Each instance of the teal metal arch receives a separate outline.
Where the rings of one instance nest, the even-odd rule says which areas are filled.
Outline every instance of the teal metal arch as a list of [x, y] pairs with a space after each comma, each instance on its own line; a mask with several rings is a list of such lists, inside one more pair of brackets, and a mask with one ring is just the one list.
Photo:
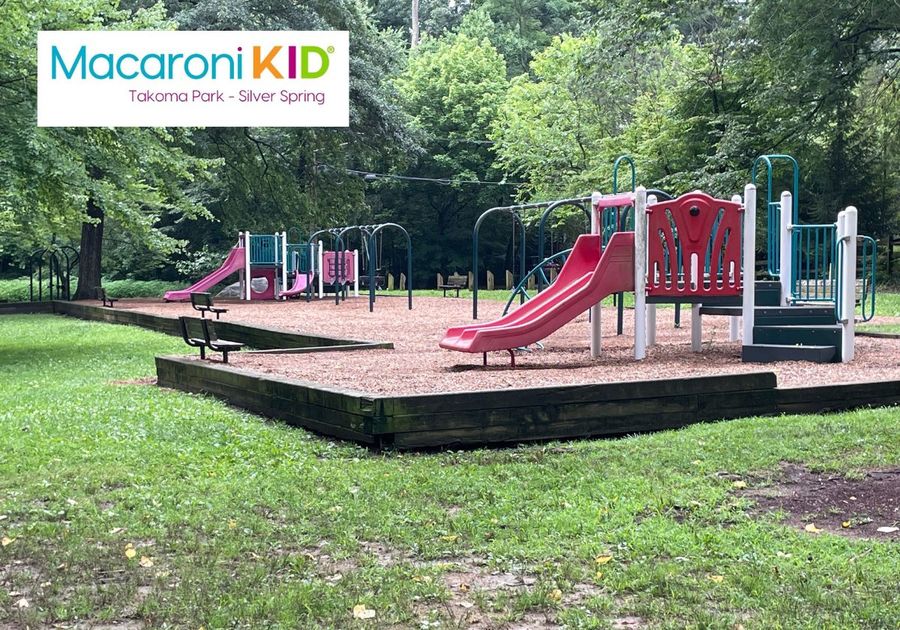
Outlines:
[[633, 193], [636, 189], [636, 169], [634, 161], [629, 155], [620, 155], [614, 162], [612, 180], [612, 193], [616, 195], [619, 191], [618, 180], [618, 174], [620, 166], [623, 162], [627, 163], [630, 167], [631, 177], [631, 190]]
[[[556, 209], [566, 206], [572, 206], [580, 208], [585, 214], [589, 232], [591, 216], [590, 203], [591, 197], [582, 197], [578, 198], [567, 199], [551, 202], [542, 213], [539, 224], [538, 239], [538, 260], [545, 260], [544, 252], [546, 223], [550, 216]], [[542, 290], [545, 286], [549, 285], [549, 281], [541, 266], [537, 275], [538, 291]], [[533, 275], [531, 271], [526, 277]], [[516, 294], [514, 289], [513, 296]]]
[[527, 274], [523, 277], [510, 295], [506, 303], [502, 315], [506, 315], [511, 305], [517, 294], [524, 294], [527, 299], [529, 298], [525, 289], [528, 278], [539, 273], [543, 275], [543, 267], [551, 262], [561, 258], [563, 264], [574, 248], [570, 248], [556, 253], [544, 259]]
[[[473, 319], [477, 319], [478, 307], [478, 295], [479, 255], [478, 248], [480, 227], [488, 216], [497, 212], [506, 212], [512, 215], [514, 223], [519, 226], [520, 242], [519, 269], [519, 278], [524, 277], [526, 264], [525, 251], [526, 230], [519, 211], [525, 209], [543, 207], [547, 203], [537, 203], [533, 204], [523, 204], [511, 206], [500, 206], [488, 209], [479, 216], [473, 229], [473, 284], [472, 288], [473, 294]], [[523, 303], [526, 297], [522, 295], [521, 299]]]
[[785, 154], [760, 155], [754, 160], [751, 171], [751, 183], [755, 186], [760, 165], [764, 166], [766, 171], [767, 199], [766, 205], [767, 211], [767, 262], [769, 275], [777, 278], [780, 274], [780, 197], [776, 198], [773, 188], [774, 162], [779, 161], [789, 162], [792, 167], [792, 223], [796, 225], [799, 221], [799, 166], [797, 162], [792, 156]]
[[404, 235], [407, 246], [407, 277], [408, 309], [412, 310], [413, 306], [412, 287], [412, 251], [411, 238], [407, 230], [402, 226], [396, 223], [390, 222], [361, 227], [369, 229], [367, 246], [368, 250], [369, 276], [369, 310], [372, 311], [375, 301], [375, 244], [378, 233], [386, 228], [393, 228], [398, 230]]

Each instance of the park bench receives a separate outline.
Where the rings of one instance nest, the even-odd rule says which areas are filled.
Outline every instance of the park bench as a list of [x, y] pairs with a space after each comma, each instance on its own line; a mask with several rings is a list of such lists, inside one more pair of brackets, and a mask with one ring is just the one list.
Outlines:
[[189, 328], [189, 321], [202, 321], [195, 318], [180, 316], [178, 319], [181, 333], [184, 341], [188, 346], [200, 348], [200, 358], [205, 360], [205, 350], [206, 344], [204, 339], [196, 337], [192, 337]]
[[205, 320], [205, 312], [216, 313], [216, 319], [219, 319], [221, 313], [227, 313], [228, 309], [213, 306], [211, 294], [207, 292], [192, 292], [190, 296], [193, 309], [201, 312], [201, 318]]
[[210, 329], [209, 320], [201, 319], [200, 326], [203, 330], [203, 341], [206, 342], [206, 347], [217, 352], [222, 352], [222, 363], [228, 363], [228, 353], [234, 350], [239, 350], [244, 347], [244, 344], [233, 341], [227, 341], [217, 338], [214, 332]]
[[96, 291], [97, 299], [101, 301], [104, 307], [114, 307], [114, 303], [119, 300], [116, 298], [112, 298], [108, 296], [104, 288], [100, 287], [96, 287]]
[[458, 299], [460, 290], [466, 288], [467, 284], [467, 277], [458, 274], [454, 274], [447, 277], [446, 283], [440, 285], [437, 287], [443, 291], [443, 296], [446, 297], [447, 291], [450, 290], [455, 290]]
[[[209, 320], [180, 316], [179, 318], [179, 324], [182, 336], [186, 344], [192, 347], [196, 347], [200, 349], [200, 356], [202, 360], [206, 358], [206, 349], [223, 353], [223, 363], [228, 363], [228, 353], [242, 349], [245, 344], [236, 342], [219, 339], [212, 328]], [[191, 335], [190, 328], [191, 322], [199, 322], [201, 329], [202, 339]]]

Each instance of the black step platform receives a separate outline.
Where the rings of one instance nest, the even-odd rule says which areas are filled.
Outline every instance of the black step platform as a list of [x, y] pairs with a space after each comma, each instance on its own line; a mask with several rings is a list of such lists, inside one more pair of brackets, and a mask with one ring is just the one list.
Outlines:
[[764, 363], [783, 361], [806, 361], [818, 363], [826, 363], [835, 362], [838, 352], [838, 348], [834, 346], [757, 344], [742, 346], [742, 361]]

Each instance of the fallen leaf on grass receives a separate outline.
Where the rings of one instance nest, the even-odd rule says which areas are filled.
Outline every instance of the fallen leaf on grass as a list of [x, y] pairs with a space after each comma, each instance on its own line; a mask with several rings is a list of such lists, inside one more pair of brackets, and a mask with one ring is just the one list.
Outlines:
[[365, 604], [358, 604], [353, 607], [352, 613], [354, 618], [359, 619], [373, 619], [376, 615], [376, 610], [368, 608]]
[[26, 609], [30, 607], [30, 605], [29, 601], [25, 598], [21, 598], [16, 602], [16, 606], [20, 609]]
[[707, 579], [715, 583], [719, 583], [723, 582], [724, 578], [724, 576], [720, 575], [707, 575]]
[[231, 520], [229, 520], [227, 524], [229, 529], [235, 529], [237, 526], [237, 524], [235, 520], [233, 519]]
[[791, 558], [793, 554], [789, 553], [785, 553], [781, 551], [776, 551], [776, 556], [780, 558]]
[[814, 523], [808, 523], [804, 528], [804, 530], [810, 533], [818, 533], [822, 531], [821, 529], [817, 527]]
[[0, 545], [2, 545], [2, 547], [6, 547], [13, 543], [16, 539], [15, 537], [9, 538], [11, 537], [4, 536], [0, 541]]
[[120, 533], [124, 531], [126, 529], [122, 527], [117, 527], [110, 530], [109, 529], [109, 534], [111, 535], [115, 535]]
[[847, 520], [849, 521], [843, 521], [841, 524], [842, 528], [850, 528], [851, 526], [851, 521]]
[[599, 571], [597, 571], [594, 577], [596, 581], [602, 579], [603, 575], [603, 572]]
[[609, 563], [613, 559], [612, 555], [604, 554], [596, 557], [595, 561], [597, 565], [604, 565]]
[[466, 583], [464, 582], [459, 584], [458, 589], [461, 592], [467, 592], [470, 590], [470, 586]]
[[125, 547], [124, 554], [126, 558], [131, 559], [136, 556], [136, 551], [132, 543], [128, 543]]
[[879, 533], [894, 533], [900, 531], [900, 528], [891, 526], [883, 526], [883, 527], [876, 528]]
[[150, 568], [154, 566], [154, 562], [152, 557], [145, 556], [141, 556], [139, 563], [141, 567]]
[[452, 543], [457, 541], [459, 537], [458, 535], [444, 535], [446, 536], [441, 536], [441, 540]]
[[743, 489], [747, 488], [747, 483], [744, 481], [739, 481], [741, 480], [737, 481], [733, 481], [732, 486], [736, 489]]
[[548, 597], [551, 601], [558, 602], [562, 600], [562, 594], [561, 590], [557, 588], [552, 590], [548, 595]]

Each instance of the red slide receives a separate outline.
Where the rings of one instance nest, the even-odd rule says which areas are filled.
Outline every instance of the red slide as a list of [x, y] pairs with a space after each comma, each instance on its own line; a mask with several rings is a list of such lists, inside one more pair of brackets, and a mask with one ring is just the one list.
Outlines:
[[215, 271], [193, 285], [183, 290], [169, 291], [164, 294], [164, 301], [186, 301], [190, 299], [190, 293], [197, 292], [204, 292], [221, 282], [229, 276], [241, 270], [243, 267], [245, 259], [245, 249], [242, 247], [234, 247], [230, 252], [224, 263]]
[[511, 313], [493, 322], [450, 328], [440, 343], [441, 348], [476, 353], [517, 348], [540, 341], [606, 297], [615, 293], [634, 290], [634, 232], [620, 232], [613, 235], [602, 255], [600, 255], [600, 235], [580, 235], [573, 249], [555, 282], [549, 287]]
[[281, 298], [286, 298], [293, 297], [300, 294], [306, 290], [309, 283], [309, 275], [305, 273], [298, 273], [295, 274], [294, 282], [291, 288], [285, 291], [279, 292], [278, 297]]

